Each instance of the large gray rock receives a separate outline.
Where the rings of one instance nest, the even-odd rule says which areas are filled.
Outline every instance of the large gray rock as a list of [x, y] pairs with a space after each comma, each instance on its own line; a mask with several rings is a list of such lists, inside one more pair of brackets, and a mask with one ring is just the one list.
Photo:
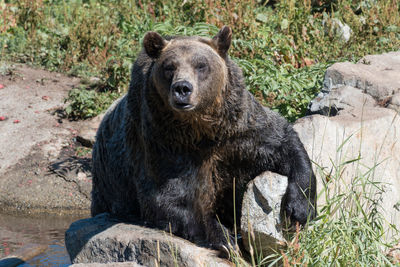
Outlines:
[[162, 231], [148, 228], [133, 224], [122, 223], [111, 218], [106, 214], [101, 214], [95, 217], [74, 222], [66, 232], [65, 241], [68, 252], [73, 263], [108, 263], [125, 261], [146, 266], [231, 266], [233, 265], [229, 262], [216, 256], [218, 252], [197, 246], [190, 242]]
[[[347, 192], [356, 177], [364, 177], [362, 181], [379, 182], [384, 189], [381, 199], [382, 206], [379, 210], [384, 216], [387, 222], [396, 225], [400, 230], [400, 214], [399, 210], [400, 196], [400, 117], [392, 110], [382, 108], [366, 109], [363, 115], [355, 117], [350, 114], [328, 117], [317, 115], [303, 118], [296, 122], [295, 129], [314, 163], [315, 171], [317, 176], [319, 197], [318, 202], [319, 206], [323, 205], [325, 200], [323, 188], [325, 183], [336, 177], [336, 181], [329, 183], [327, 192]], [[371, 196], [376, 198], [378, 191], [374, 191], [371, 183], [367, 190], [371, 190]], [[365, 190], [359, 186], [357, 190]]]
[[331, 88], [339, 87], [343, 85], [346, 85], [357, 88], [370, 95], [376, 100], [381, 101], [400, 93], [400, 51], [398, 52], [392, 52], [379, 55], [370, 55], [363, 58], [356, 64], [348, 62], [336, 63], [327, 69], [325, 76], [323, 91], [330, 91]]
[[279, 246], [285, 242], [282, 232], [282, 224], [280, 216], [281, 204], [284, 193], [285, 194], [288, 182], [287, 177], [267, 171], [261, 174], [248, 184], [247, 189], [243, 198], [241, 224], [241, 232], [244, 246], [248, 251], [257, 250], [259, 254], [261, 250], [263, 256], [270, 254], [272, 250], [276, 250]]
[[373, 107], [377, 106], [377, 103], [372, 96], [364, 93], [359, 89], [349, 86], [345, 85], [338, 87], [333, 88], [328, 92], [320, 92], [316, 98], [312, 101], [308, 111], [309, 114], [319, 114], [327, 116], [335, 116], [341, 113], [342, 110], [347, 113], [358, 113], [364, 109]]
[[364, 108], [378, 105], [400, 111], [400, 52], [385, 53], [387, 54], [365, 56], [356, 64], [348, 62], [336, 63], [327, 69], [324, 81], [324, 85], [317, 97], [313, 100], [309, 106], [308, 114], [317, 114], [335, 116], [342, 110], [350, 111], [355, 109], [359, 111]]
[[[328, 69], [325, 76], [324, 87], [310, 106], [310, 113], [328, 115], [332, 117], [316, 115], [305, 117], [297, 121], [294, 127], [297, 132], [314, 164], [320, 194], [318, 200], [318, 206], [324, 205], [325, 199], [325, 194], [334, 194], [354, 189], [373, 198], [381, 198], [379, 212], [384, 215], [387, 230], [392, 223], [400, 230], [400, 117], [398, 112], [400, 88], [400, 51], [381, 55], [367, 56], [357, 64], [345, 62], [335, 64]], [[363, 177], [359, 185], [352, 189], [351, 185], [357, 177]], [[377, 186], [383, 188], [381, 193], [371, 182], [377, 182]], [[361, 182], [370, 185], [366, 187], [359, 186]], [[327, 190], [323, 192], [324, 184], [328, 184]], [[386, 237], [390, 238], [393, 233], [388, 232]]]

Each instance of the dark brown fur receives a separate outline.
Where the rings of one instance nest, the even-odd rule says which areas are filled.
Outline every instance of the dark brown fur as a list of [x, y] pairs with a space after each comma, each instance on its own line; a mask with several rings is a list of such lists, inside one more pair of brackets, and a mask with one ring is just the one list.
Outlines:
[[[246, 89], [241, 69], [226, 56], [231, 40], [231, 30], [226, 26], [212, 39], [193, 37], [180, 37], [165, 39], [153, 32], [147, 34], [144, 39], [144, 47], [133, 67], [129, 92], [109, 110], [99, 129], [93, 152], [93, 170], [92, 215], [107, 212], [121, 216], [135, 215], [167, 231], [170, 223], [173, 233], [193, 241], [206, 240], [210, 245], [220, 248], [227, 245], [227, 240], [222, 230], [233, 226], [233, 180], [236, 184], [236, 211], [239, 219], [242, 195], [248, 182], [264, 171], [269, 170], [288, 176], [289, 183], [283, 206], [287, 216], [294, 222], [304, 223], [315, 215], [314, 207], [316, 187], [310, 161], [302, 144], [292, 127], [278, 114], [262, 107]], [[216, 215], [221, 219], [222, 225], [217, 220]]]

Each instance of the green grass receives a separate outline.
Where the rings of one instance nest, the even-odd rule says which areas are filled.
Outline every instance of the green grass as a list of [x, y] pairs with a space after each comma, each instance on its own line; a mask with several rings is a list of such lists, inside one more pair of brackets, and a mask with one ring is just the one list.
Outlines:
[[[97, 94], [111, 91], [120, 94], [126, 91], [129, 80], [129, 68], [141, 47], [141, 41], [146, 31], [155, 30], [163, 34], [175, 35], [179, 34], [213, 36], [223, 24], [232, 26], [234, 34], [233, 46], [229, 54], [244, 70], [248, 87], [263, 104], [277, 110], [292, 121], [304, 115], [307, 104], [321, 86], [323, 75], [327, 66], [333, 62], [348, 60], [354, 61], [367, 54], [379, 53], [400, 48], [400, 26], [399, 3], [395, 0], [371, 0], [357, 1], [353, 0], [299, 1], [291, 0], [279, 1], [274, 5], [268, 5], [267, 1], [245, 0], [214, 1], [206, 0], [151, 1], [147, 0], [136, 1], [130, 0], [111, 1], [91, 0], [46, 0], [30, 1], [0, 0], [0, 56], [3, 60], [28, 63], [82, 77], [97, 77], [101, 79], [96, 89]], [[73, 98], [77, 96], [87, 95], [92, 100], [94, 95], [86, 93], [70, 95], [71, 108], [80, 110], [69, 113], [71, 117], [86, 118], [94, 116], [106, 108], [110, 102], [97, 101], [97, 108], [81, 108]], [[352, 38], [345, 44], [331, 24], [334, 18], [347, 23], [353, 30]], [[111, 100], [116, 99], [117, 94], [107, 94]]]
[[[273, 256], [282, 260], [285, 266], [346, 266], [350, 263], [354, 266], [391, 266], [392, 264], [386, 253], [395, 241], [385, 241], [386, 230], [383, 216], [377, 211], [381, 209], [381, 195], [384, 191], [383, 184], [374, 182], [367, 173], [353, 178], [348, 188], [343, 187], [343, 178], [338, 171], [334, 176], [330, 175], [330, 179], [322, 190], [327, 202], [320, 208], [317, 220], [295, 235], [285, 250]], [[394, 227], [391, 231], [397, 231]]]

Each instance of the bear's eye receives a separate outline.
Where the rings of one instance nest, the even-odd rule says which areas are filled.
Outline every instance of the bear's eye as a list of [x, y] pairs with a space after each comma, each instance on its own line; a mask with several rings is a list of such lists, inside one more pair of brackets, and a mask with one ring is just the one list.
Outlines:
[[202, 71], [206, 70], [207, 66], [205, 63], [198, 63], [195, 67], [197, 70]]
[[176, 68], [175, 65], [171, 64], [167, 64], [165, 65], [164, 66], [164, 70], [168, 72], [172, 72], [175, 71]]

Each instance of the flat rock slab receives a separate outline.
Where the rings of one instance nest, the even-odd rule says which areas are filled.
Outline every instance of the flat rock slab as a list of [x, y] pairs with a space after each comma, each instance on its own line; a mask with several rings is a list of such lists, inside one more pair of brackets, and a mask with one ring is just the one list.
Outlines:
[[[77, 130], [80, 128], [81, 122], [72, 122], [58, 117], [56, 113], [65, 106], [64, 101], [70, 89], [79, 84], [79, 79], [22, 65], [17, 66], [9, 66], [12, 70], [10, 75], [0, 75], [0, 83], [3, 87], [0, 91], [0, 117], [3, 117], [0, 123], [0, 209], [10, 211], [71, 213], [69, 212], [87, 213], [90, 205], [90, 196], [91, 182], [90, 177], [80, 176], [82, 182], [75, 176], [70, 180], [67, 175], [59, 175], [71, 168], [73, 164], [65, 164], [58, 169], [50, 166], [61, 161], [68, 163], [68, 159], [75, 155], [74, 147]], [[79, 157], [75, 157], [75, 163], [80, 161]], [[82, 172], [87, 173], [79, 167]]]
[[379, 101], [384, 100], [389, 97], [392, 97], [400, 93], [400, 51], [398, 52], [392, 52], [379, 55], [370, 55], [363, 58], [355, 64], [350, 62], [336, 63], [327, 69], [324, 81], [324, 86], [325, 90], [329, 90], [334, 87], [345, 85], [351, 86], [357, 88], [370, 95]]
[[103, 263], [124, 262], [124, 261], [146, 266], [232, 266], [232, 263], [217, 257], [217, 251], [199, 247], [190, 242], [162, 231], [133, 224], [123, 223], [113, 219], [108, 214], [104, 213], [93, 218], [85, 219], [74, 222], [66, 232], [65, 241], [67, 249], [73, 263]]
[[342, 112], [355, 114], [353, 115], [358, 116], [367, 108], [372, 108], [378, 106], [377, 101], [371, 96], [367, 94], [363, 93], [363, 91], [351, 86], [346, 85], [338, 87], [332, 88], [327, 92], [329, 93], [322, 92], [314, 99], [312, 101], [308, 108], [309, 108], [308, 114], [318, 114], [328, 116], [335, 116], [341, 114]]
[[5, 170], [29, 154], [33, 147], [42, 142], [51, 140], [55, 136], [60, 134], [65, 135], [69, 133], [67, 129], [60, 126], [55, 118], [51, 113], [63, 107], [64, 98], [68, 95], [68, 91], [79, 82], [75, 79], [62, 77], [68, 80], [60, 83], [55, 73], [48, 72], [41, 70], [32, 69], [25, 67], [19, 67], [18, 72], [22, 78], [16, 77], [15, 80], [11, 80], [6, 76], [0, 76], [0, 83], [6, 86], [0, 92], [0, 116], [4, 116], [8, 119], [0, 122], [0, 155], [0, 173], [4, 173]]
[[377, 106], [386, 107], [400, 112], [400, 52], [391, 52], [380, 55], [370, 55], [363, 58], [356, 64], [349, 62], [335, 63], [327, 69], [324, 80], [323, 87], [317, 97], [310, 103], [309, 107], [308, 114], [317, 114], [335, 116], [342, 110], [352, 110], [359, 113], [366, 107]]

